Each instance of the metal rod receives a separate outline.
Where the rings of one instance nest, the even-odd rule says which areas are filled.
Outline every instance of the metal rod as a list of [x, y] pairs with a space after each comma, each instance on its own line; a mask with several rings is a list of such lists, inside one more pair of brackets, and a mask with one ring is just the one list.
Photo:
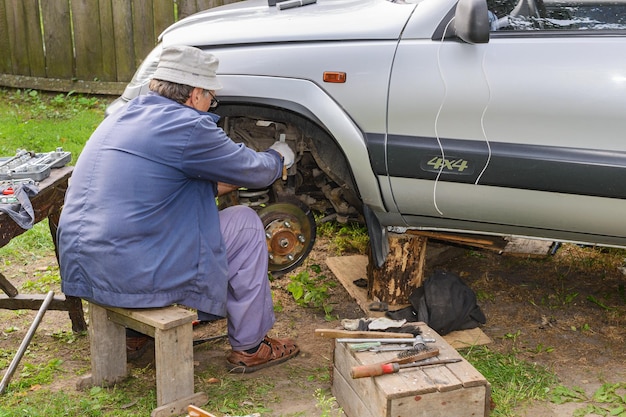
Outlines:
[[23, 356], [42, 318], [54, 296], [54, 291], [49, 291], [40, 308], [36, 316], [20, 346], [14, 358], [8, 368], [0, 384], [0, 394], [3, 394], [8, 385], [9, 381], [16, 369], [19, 362]]
[[412, 338], [338, 338], [335, 340], [339, 343], [366, 343], [370, 342], [389, 343], [397, 343], [395, 344], [404, 343], [434, 343], [436, 339], [428, 338], [424, 338], [420, 336], [417, 336]]

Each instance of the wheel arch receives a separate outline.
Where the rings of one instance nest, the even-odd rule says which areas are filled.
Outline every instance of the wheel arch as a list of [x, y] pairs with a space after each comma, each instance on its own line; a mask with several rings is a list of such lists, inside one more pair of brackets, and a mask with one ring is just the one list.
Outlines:
[[337, 169], [340, 156], [345, 162], [346, 173], [341, 173], [342, 180], [350, 181], [356, 186], [354, 190], [362, 202], [377, 210], [385, 210], [377, 179], [371, 167], [365, 136], [356, 124], [330, 96], [316, 84], [310, 81], [297, 79], [285, 79], [277, 77], [225, 75], [220, 74], [220, 80], [224, 87], [219, 93], [220, 104], [217, 113], [226, 116], [245, 110], [270, 119], [280, 118], [284, 122], [295, 125], [316, 140], [321, 140], [336, 144], [336, 150], [318, 146], [319, 155], [327, 167], [319, 167], [333, 172]]

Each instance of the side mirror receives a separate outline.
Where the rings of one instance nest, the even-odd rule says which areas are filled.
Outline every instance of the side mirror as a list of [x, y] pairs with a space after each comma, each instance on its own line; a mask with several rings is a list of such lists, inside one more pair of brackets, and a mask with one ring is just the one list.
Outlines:
[[489, 25], [488, 10], [486, 0], [459, 0], [456, 7], [454, 23], [454, 32], [462, 41], [473, 44], [484, 43], [489, 43], [490, 23]]

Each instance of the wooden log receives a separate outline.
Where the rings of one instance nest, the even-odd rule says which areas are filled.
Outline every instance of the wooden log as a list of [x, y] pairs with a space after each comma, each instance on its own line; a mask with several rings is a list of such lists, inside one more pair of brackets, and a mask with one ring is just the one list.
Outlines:
[[367, 269], [368, 285], [368, 298], [393, 305], [407, 304], [409, 296], [414, 288], [419, 287], [422, 283], [426, 254], [427, 237], [417, 236], [409, 234], [389, 234], [389, 254], [385, 262], [380, 268], [376, 268], [370, 251]]

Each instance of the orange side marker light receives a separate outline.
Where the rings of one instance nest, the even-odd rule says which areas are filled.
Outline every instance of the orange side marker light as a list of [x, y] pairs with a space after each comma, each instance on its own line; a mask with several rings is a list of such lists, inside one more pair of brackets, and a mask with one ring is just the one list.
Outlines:
[[333, 83], [344, 83], [346, 82], [346, 78], [347, 76], [345, 72], [331, 71], [327, 71], [323, 73], [323, 80], [324, 82]]

